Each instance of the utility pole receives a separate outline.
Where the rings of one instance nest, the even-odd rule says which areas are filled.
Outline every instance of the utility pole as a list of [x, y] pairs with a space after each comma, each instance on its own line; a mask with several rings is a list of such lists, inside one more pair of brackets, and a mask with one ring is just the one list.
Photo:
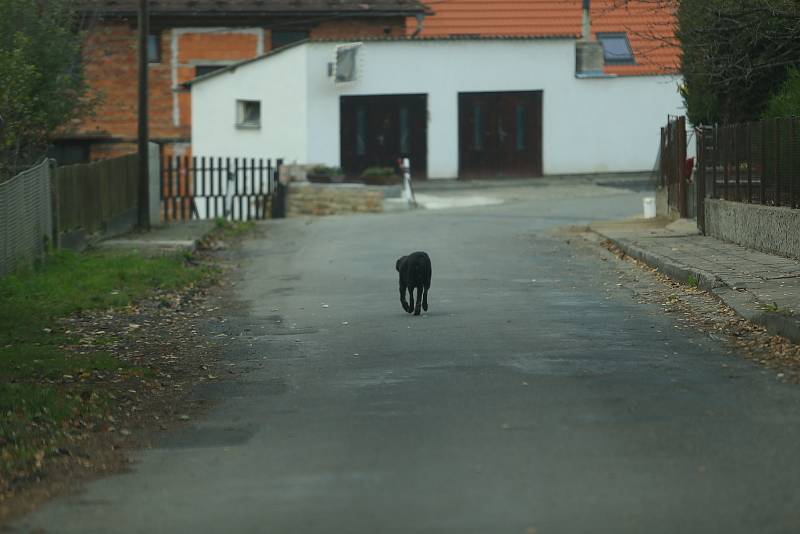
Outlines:
[[148, 52], [149, 18], [147, 0], [139, 0], [139, 13], [138, 17], [139, 37], [139, 76], [138, 99], [138, 153], [139, 157], [138, 190], [138, 223], [140, 229], [149, 230], [150, 226], [149, 209], [149, 149], [148, 144], [149, 140], [148, 121]]

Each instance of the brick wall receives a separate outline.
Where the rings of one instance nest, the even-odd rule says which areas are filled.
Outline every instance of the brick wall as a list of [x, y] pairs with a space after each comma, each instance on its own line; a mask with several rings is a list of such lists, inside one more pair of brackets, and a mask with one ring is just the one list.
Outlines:
[[[263, 50], [263, 30], [249, 29], [222, 31], [175, 29], [160, 32], [161, 61], [149, 64], [149, 122], [151, 138], [155, 140], [188, 140], [190, 135], [190, 98], [188, 92], [179, 88], [180, 84], [194, 78], [197, 65], [224, 65], [253, 57]], [[125, 22], [104, 25], [90, 32], [85, 44], [86, 77], [91, 87], [102, 99], [94, 117], [79, 124], [78, 132], [84, 134], [106, 134], [122, 142], [135, 139], [137, 134], [138, 70], [138, 38], [136, 29]]]
[[[189, 92], [179, 85], [194, 78], [197, 66], [225, 65], [252, 58], [269, 50], [271, 30], [259, 28], [206, 29], [184, 27], [160, 31], [160, 62], [149, 64], [149, 126], [151, 139], [164, 145], [164, 154], [190, 155], [191, 112]], [[138, 34], [135, 25], [126, 21], [104, 22], [88, 32], [84, 47], [85, 71], [90, 87], [103, 98], [94, 116], [76, 125], [76, 134], [110, 137], [109, 141], [93, 144], [90, 149], [91, 159], [103, 159], [134, 151], [138, 125], [137, 109], [138, 95]], [[405, 19], [398, 18], [337, 19], [320, 23], [309, 32], [312, 38], [334, 38], [353, 39], [370, 36], [402, 36], [405, 32]]]

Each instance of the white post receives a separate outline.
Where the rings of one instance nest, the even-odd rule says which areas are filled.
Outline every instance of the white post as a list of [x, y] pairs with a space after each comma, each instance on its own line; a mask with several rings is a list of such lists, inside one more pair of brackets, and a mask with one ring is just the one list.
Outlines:
[[408, 158], [403, 158], [401, 162], [401, 169], [403, 173], [403, 190], [402, 195], [403, 199], [407, 201], [410, 207], [417, 207], [415, 196], [411, 184], [410, 161]]
[[225, 211], [225, 218], [232, 221], [236, 220], [234, 214], [234, 191], [238, 178], [228, 167], [227, 172], [226, 196], [225, 201], [226, 208]]

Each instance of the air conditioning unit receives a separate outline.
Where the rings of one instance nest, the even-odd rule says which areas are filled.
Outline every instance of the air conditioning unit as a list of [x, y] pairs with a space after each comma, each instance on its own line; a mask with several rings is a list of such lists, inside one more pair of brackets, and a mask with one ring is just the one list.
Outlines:
[[362, 43], [349, 43], [336, 46], [334, 53], [334, 60], [329, 69], [329, 76], [332, 77], [335, 84], [343, 84], [352, 83], [358, 80], [360, 72], [360, 60]]

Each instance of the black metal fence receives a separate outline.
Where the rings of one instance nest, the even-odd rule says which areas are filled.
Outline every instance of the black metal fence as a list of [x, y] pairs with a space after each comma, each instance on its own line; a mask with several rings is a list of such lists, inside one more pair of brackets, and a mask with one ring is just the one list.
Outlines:
[[162, 214], [165, 221], [224, 218], [234, 220], [265, 219], [269, 217], [269, 200], [275, 189], [282, 160], [277, 160], [274, 165], [272, 159], [238, 158], [176, 157], [165, 158], [161, 175]]
[[698, 165], [699, 181], [705, 190], [702, 194], [698, 191], [699, 196], [766, 205], [800, 208], [800, 117], [783, 118], [722, 126], [698, 128]]

